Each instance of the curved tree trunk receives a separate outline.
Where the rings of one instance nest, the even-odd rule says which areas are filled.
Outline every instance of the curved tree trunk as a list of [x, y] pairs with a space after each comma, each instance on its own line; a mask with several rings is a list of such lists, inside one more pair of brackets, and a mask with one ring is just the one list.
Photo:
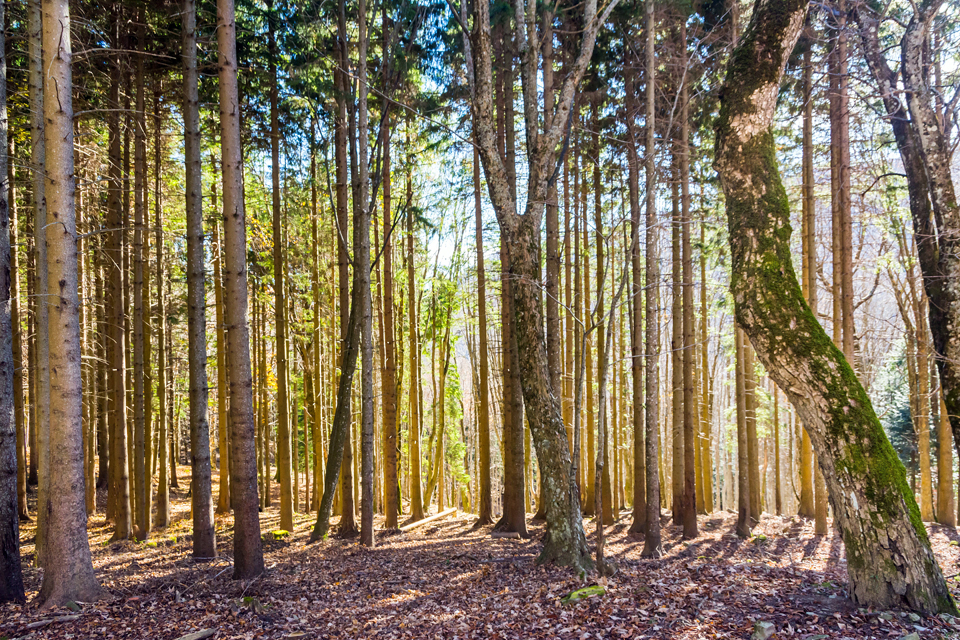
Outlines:
[[732, 288], [738, 320], [774, 381], [785, 391], [806, 425], [828, 487], [846, 547], [851, 596], [860, 605], [887, 608], [902, 606], [925, 612], [956, 611], [930, 545], [902, 467], [886, 437], [867, 396], [849, 364], [824, 331], [805, 302], [791, 262], [788, 200], [777, 169], [772, 122], [784, 66], [801, 30], [807, 5], [803, 0], [760, 1], [729, 63], [716, 130], [716, 166], [725, 192], [732, 260]]

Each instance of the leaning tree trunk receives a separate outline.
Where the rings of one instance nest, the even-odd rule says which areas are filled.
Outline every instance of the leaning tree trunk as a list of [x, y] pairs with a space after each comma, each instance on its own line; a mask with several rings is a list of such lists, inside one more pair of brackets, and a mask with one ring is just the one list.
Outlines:
[[44, 5], [42, 39], [45, 62], [43, 76], [44, 92], [49, 98], [44, 104], [46, 156], [45, 197], [50, 217], [58, 223], [46, 226], [44, 236], [48, 247], [47, 262], [49, 282], [58, 283], [50, 306], [49, 341], [58, 347], [50, 353], [50, 429], [49, 468], [58, 470], [49, 476], [48, 530], [44, 552], [47, 559], [38, 601], [45, 607], [61, 606], [70, 601], [92, 601], [99, 598], [101, 591], [94, 573], [86, 528], [82, 440], [82, 391], [77, 258], [77, 233], [75, 221], [75, 191], [70, 24], [68, 0], [48, 0]]
[[788, 199], [779, 176], [772, 122], [784, 66], [802, 28], [807, 3], [802, 0], [758, 1], [751, 22], [732, 55], [722, 92], [720, 115], [716, 125], [716, 165], [726, 198], [733, 275], [731, 285], [738, 323], [744, 328], [772, 379], [785, 391], [808, 429], [824, 475], [847, 551], [850, 594], [858, 604], [886, 608], [905, 606], [923, 612], [957, 611], [930, 547], [902, 467], [873, 410], [870, 400], [841, 351], [833, 344], [805, 302], [792, 265]]

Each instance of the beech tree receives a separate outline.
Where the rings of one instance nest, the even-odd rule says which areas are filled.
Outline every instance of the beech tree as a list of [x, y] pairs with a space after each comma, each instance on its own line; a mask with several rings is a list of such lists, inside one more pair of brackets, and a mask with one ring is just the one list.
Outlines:
[[[882, 607], [901, 606], [932, 613], [956, 611], [922, 525], [914, 496], [907, 485], [904, 472], [875, 415], [870, 401], [841, 351], [832, 343], [804, 300], [790, 259], [788, 202], [779, 175], [771, 126], [784, 67], [801, 31], [808, 5], [798, 0], [757, 3], [748, 26], [732, 54], [721, 94], [721, 110], [716, 126], [716, 165], [725, 195], [733, 268], [731, 284], [738, 319], [774, 381], [788, 396], [807, 426], [846, 546], [851, 597], [861, 605]], [[863, 520], [874, 524], [870, 529], [862, 526]]]
[[475, 2], [473, 28], [469, 31], [472, 71], [470, 75], [471, 101], [477, 141], [490, 195], [510, 258], [510, 276], [514, 281], [512, 302], [516, 319], [521, 384], [543, 480], [548, 536], [539, 559], [584, 568], [590, 565], [577, 494], [571, 470], [570, 454], [557, 391], [552, 388], [548, 372], [546, 348], [538, 290], [540, 231], [549, 182], [555, 179], [554, 169], [560, 143], [570, 118], [574, 94], [593, 52], [597, 32], [618, 2], [612, 1], [599, 16], [596, 1], [589, 0], [585, 8], [583, 23], [585, 28], [576, 61], [559, 89], [556, 110], [546, 119], [544, 130], [540, 131], [537, 71], [541, 57], [539, 39], [531, 25], [537, 24], [534, 8], [527, 10], [522, 2], [516, 2], [516, 38], [520, 49], [525, 131], [527, 142], [528, 192], [524, 214], [519, 213], [516, 197], [510, 188], [509, 174], [515, 168], [506, 166], [497, 151], [492, 88], [492, 54], [490, 8], [487, 2]]

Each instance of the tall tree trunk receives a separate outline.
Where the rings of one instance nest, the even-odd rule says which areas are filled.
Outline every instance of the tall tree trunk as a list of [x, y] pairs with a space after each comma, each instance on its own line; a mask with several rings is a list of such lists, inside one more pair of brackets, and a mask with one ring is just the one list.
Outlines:
[[[18, 418], [22, 418], [22, 405], [14, 406], [17, 396], [22, 397], [22, 389], [15, 386], [22, 381], [14, 374], [21, 357], [18, 330], [13, 324], [19, 322], [14, 301], [17, 273], [12, 267], [16, 267], [16, 214], [10, 215], [13, 191], [10, 155], [1, 155], [0, 160], [0, 602], [25, 602], [25, 595], [19, 546], [19, 523], [21, 515], [26, 515], [25, 492], [26, 486], [21, 447], [23, 442], [22, 429], [18, 429]], [[7, 69], [5, 33], [0, 30], [0, 148], [6, 152], [12, 148], [8, 144], [7, 92], [6, 87]], [[5, 7], [0, 4], [0, 25], [5, 25]], [[21, 494], [23, 498], [22, 509], [18, 503]], [[22, 493], [20, 479], [22, 475]]]
[[[118, 111], [107, 113], [110, 163], [108, 171], [107, 225], [110, 230], [106, 248], [109, 282], [107, 304], [107, 336], [108, 386], [110, 425], [110, 501], [112, 508], [108, 510], [114, 520], [113, 540], [125, 540], [131, 536], [132, 525], [127, 454], [126, 357], [126, 333], [124, 327], [123, 241], [125, 236], [122, 203], [122, 139], [119, 109], [120, 101], [121, 62], [119, 55], [113, 59], [109, 104]], [[119, 30], [121, 18], [117, 9], [113, 18], [115, 30]], [[114, 32], [115, 47], [120, 48], [119, 34]]]
[[[655, 106], [656, 59], [655, 54], [656, 21], [654, 0], [645, 0], [645, 74], [646, 78], [645, 101], [645, 139], [644, 143], [645, 175], [645, 261], [644, 274], [645, 290], [645, 347], [645, 471], [646, 499], [645, 538], [642, 557], [660, 558], [663, 554], [660, 525], [659, 426], [659, 304], [659, 284], [660, 280], [656, 207]], [[637, 327], [639, 332], [639, 313], [637, 313]]]
[[[45, 226], [49, 223], [45, 193], [45, 147], [44, 94], [42, 48], [42, 13], [40, 0], [31, 0], [27, 3], [28, 23], [28, 87], [30, 110], [31, 144], [31, 163], [33, 184], [34, 244], [36, 253], [35, 272], [35, 294], [41, 300], [45, 300], [48, 293], [47, 245], [45, 241]], [[37, 499], [37, 541], [36, 546], [38, 564], [44, 565], [44, 544], [48, 528], [46, 520], [49, 513], [49, 473], [48, 460], [50, 429], [50, 389], [48, 321], [49, 305], [38, 303], [35, 307], [35, 359], [35, 383], [34, 404], [36, 435], [38, 492]]]
[[[136, 55], [135, 108], [133, 119], [135, 146], [134, 169], [135, 173], [134, 196], [133, 273], [133, 316], [132, 321], [133, 339], [134, 417], [134, 471], [136, 498], [135, 533], [138, 540], [146, 540], [150, 530], [150, 486], [146, 453], [150, 427], [146, 424], [145, 406], [146, 400], [145, 353], [144, 268], [145, 220], [144, 216], [146, 179], [145, 93], [142, 55]], [[137, 50], [144, 46], [145, 35], [144, 12], [141, 6], [137, 20]]]
[[75, 222], [75, 194], [70, 21], [67, 0], [50, 0], [44, 3], [42, 38], [44, 56], [43, 90], [47, 98], [43, 109], [45, 148], [45, 197], [48, 211], [57, 224], [47, 226], [44, 233], [48, 249], [47, 265], [50, 281], [59, 284], [50, 308], [49, 339], [58, 348], [51, 351], [50, 383], [49, 468], [58, 470], [49, 477], [49, 509], [44, 552], [47, 558], [38, 600], [44, 608], [61, 606], [70, 601], [94, 601], [102, 594], [93, 569], [87, 536], [84, 490], [82, 439], [82, 395], [77, 258], [77, 232]]
[[671, 312], [670, 366], [671, 380], [671, 416], [670, 425], [672, 436], [671, 501], [672, 521], [675, 526], [682, 526], [685, 469], [683, 415], [684, 417], [683, 392], [683, 319], [681, 235], [681, 220], [679, 192], [678, 140], [673, 141], [674, 152], [671, 169], [673, 178], [671, 186], [672, 213], [671, 220], [671, 293], [672, 297]]
[[[29, 514], [27, 500], [27, 442], [23, 372], [23, 356], [20, 305], [20, 270], [18, 232], [18, 210], [16, 200], [16, 168], [13, 139], [8, 137], [9, 150], [6, 163], [7, 183], [8, 190], [7, 199], [9, 214], [10, 278], [10, 306], [12, 355], [13, 359], [12, 370], [15, 441], [16, 448], [18, 516], [20, 521], [29, 521]], [[2, 91], [6, 91], [6, 59], [5, 52], [0, 54], [0, 82], [3, 86]], [[99, 372], [100, 366], [95, 369]]]
[[[692, 263], [690, 202], [689, 183], [690, 179], [689, 110], [688, 83], [683, 81], [681, 87], [680, 184], [681, 188], [681, 251], [683, 322], [682, 327], [683, 349], [682, 354], [684, 467], [682, 513], [683, 538], [689, 540], [698, 536], [696, 501], [696, 485], [697, 409], [694, 378], [696, 365], [695, 350], [693, 291], [693, 267]], [[683, 23], [680, 30], [683, 47], [683, 62], [686, 69], [686, 27]]]
[[[950, 149], [937, 106], [936, 90], [930, 81], [926, 52], [934, 18], [945, 3], [939, 0], [921, 4], [909, 23], [901, 44], [901, 73], [894, 73], [887, 64], [879, 38], [880, 19], [871, 6], [858, 6], [856, 10], [865, 57], [888, 114], [907, 178], [910, 207], [925, 290], [929, 299], [929, 323], [947, 410], [956, 448], [960, 453], [960, 368], [957, 364], [959, 354], [955, 328], [960, 325], [960, 290], [956, 274], [960, 271], [960, 208], [957, 203], [951, 170]], [[906, 106], [899, 97], [901, 80], [906, 89]]]
[[[161, 137], [162, 121], [160, 107], [162, 88], [159, 82], [155, 85], [154, 98], [154, 225], [156, 257], [157, 311], [156, 317], [158, 354], [157, 379], [158, 412], [157, 457], [159, 464], [159, 474], [157, 492], [157, 514], [154, 522], [156, 527], [165, 528], [169, 523], [170, 514], [169, 505], [169, 476], [165, 462], [169, 453], [166, 443], [167, 425], [165, 412], [166, 392], [165, 350], [166, 310], [163, 292], [164, 273], [161, 192], [161, 172], [162, 152]], [[184, 90], [184, 112], [189, 108], [185, 85]], [[188, 25], [191, 31], [195, 31], [195, 21], [193, 25]], [[195, 7], [184, 7], [195, 12]], [[190, 74], [189, 70], [185, 68], [185, 75]], [[197, 487], [198, 483], [194, 481], [193, 486]], [[208, 477], [206, 486], [210, 487]], [[191, 407], [191, 419], [194, 412]]]
[[354, 285], [361, 288], [360, 301], [362, 305], [361, 350], [361, 520], [360, 532], [361, 544], [370, 547], [375, 546], [374, 521], [374, 404], [372, 312], [370, 222], [372, 211], [368, 157], [368, 116], [367, 53], [370, 39], [367, 30], [366, 1], [359, 0], [358, 12], [359, 32], [358, 75], [359, 94], [358, 101], [358, 137], [360, 218], [355, 220], [356, 252], [356, 267], [361, 276]]
[[[424, 519], [421, 478], [421, 423], [419, 397], [420, 393], [420, 357], [421, 349], [419, 337], [419, 324], [416, 299], [416, 285], [414, 255], [414, 216], [407, 215], [407, 283], [408, 291], [410, 362], [409, 428], [408, 441], [410, 460], [409, 468], [410, 482], [411, 521]], [[406, 187], [408, 211], [412, 203], [412, 179], [408, 168]], [[409, 153], [410, 138], [408, 134], [407, 140]]]
[[486, 290], [486, 278], [485, 273], [479, 152], [474, 145], [473, 158], [473, 174], [477, 277], [479, 376], [477, 411], [479, 445], [478, 450], [479, 482], [479, 506], [478, 519], [474, 526], [479, 527], [492, 523], [491, 461], [489, 403], [490, 396], [487, 331]]
[[[397, 399], [397, 372], [394, 309], [393, 237], [391, 189], [391, 175], [390, 118], [387, 112], [382, 125], [383, 153], [382, 180], [383, 230], [383, 345], [384, 353], [381, 383], [383, 398], [382, 437], [384, 507], [386, 529], [397, 529], [399, 507], [397, 457], [398, 448], [397, 429], [398, 406]], [[386, 6], [383, 12], [384, 30], [386, 34]], [[385, 100], [383, 110], [388, 108]]]
[[[183, 64], [183, 97], [185, 184], [187, 239], [188, 362], [191, 446], [191, 502], [193, 521], [193, 557], [198, 558], [214, 558], [217, 554], [213, 512], [208, 414], [205, 275], [204, 270], [204, 232], [203, 227], [199, 96], [198, 89], [199, 79], [196, 54], [196, 0], [184, 0], [182, 31], [184, 57]], [[159, 393], [161, 486], [166, 484], [166, 462], [170, 453], [167, 447], [167, 424], [172, 431], [173, 425], [165, 420], [165, 406], [167, 397], [164, 352], [165, 320], [162, 268], [163, 238], [158, 198], [156, 220], [158, 276], [158, 303], [160, 319], [158, 350], [158, 385]], [[158, 518], [165, 501], [163, 495], [158, 501]]]
[[736, 369], [735, 374], [737, 427], [736, 431], [737, 443], [737, 488], [738, 498], [737, 502], [738, 516], [736, 528], [737, 535], [744, 539], [750, 536], [753, 523], [751, 519], [751, 476], [749, 468], [749, 440], [747, 428], [747, 409], [745, 385], [745, 348], [742, 330], [738, 325], [735, 329], [735, 347]]
[[[480, 150], [490, 195], [510, 258], [509, 277], [514, 279], [513, 296], [520, 379], [524, 404], [537, 450], [546, 499], [547, 539], [539, 559], [585, 569], [591, 564], [587, 548], [558, 395], [553, 390], [549, 379], [539, 286], [540, 232], [549, 181], [553, 180], [558, 146], [570, 119], [574, 93], [592, 56], [597, 30], [617, 4], [615, 0], [605, 7], [604, 14], [597, 17], [595, 0], [589, 0], [585, 8], [585, 30], [577, 61], [564, 81], [554, 114], [546, 124], [544, 134], [539, 133], [537, 95], [538, 39], [534, 33], [527, 37], [525, 20], [516, 24], [517, 40], [520, 45], [524, 112], [528, 153], [528, 181], [525, 213], [519, 214], [511, 177], [516, 169], [508, 157], [506, 167], [498, 152], [493, 107], [491, 37], [489, 6], [485, 2], [474, 5], [476, 27], [471, 33], [469, 75], [473, 98], [472, 107]], [[522, 17], [525, 8], [519, 3], [515, 12]], [[535, 17], [531, 12], [529, 23], [535, 25]]]
[[273, 239], [274, 296], [275, 326], [275, 345], [277, 380], [277, 462], [280, 491], [280, 528], [287, 531], [293, 531], [294, 498], [291, 471], [292, 458], [288, 382], [286, 308], [284, 273], [284, 259], [282, 230], [285, 223], [281, 211], [280, 174], [280, 138], [278, 104], [277, 71], [276, 19], [272, 0], [267, 0], [269, 67], [269, 89], [271, 138]]
[[[772, 128], [773, 112], [786, 60], [800, 33], [807, 5], [799, 0], [775, 4], [757, 3], [748, 28], [734, 51], [722, 92], [721, 110], [717, 123], [716, 165], [726, 198], [733, 277], [731, 285], [737, 318], [774, 381], [785, 391], [807, 426], [824, 475], [846, 547], [851, 596], [860, 605], [881, 607], [904, 606], [925, 612], [956, 611], [930, 547], [902, 469], [861, 385], [841, 352], [832, 343], [804, 301], [790, 258], [788, 201], [778, 173]], [[861, 527], [865, 519], [876, 524], [870, 528]]]
[[[811, 52], [808, 47], [804, 52], [803, 65], [803, 102], [802, 167], [802, 291], [805, 299], [815, 316], [817, 311], [816, 254], [816, 226], [813, 163], [813, 90]], [[812, 445], [807, 431], [804, 426], [801, 438], [800, 461], [800, 493], [799, 516], [809, 518], [815, 517], [814, 494], [814, 469]]]
[[[224, 249], [220, 231], [220, 219], [213, 219], [213, 265], [214, 297], [217, 350], [217, 429], [219, 452], [219, 490], [216, 513], [229, 513], [231, 507], [230, 486], [230, 449], [229, 436], [230, 430], [227, 399], [229, 384], [227, 378], [227, 356], [226, 333], [224, 321], [224, 305], [222, 263]], [[217, 190], [214, 184], [211, 189], [211, 199], [213, 208], [217, 207]], [[266, 506], [270, 505], [269, 484], [265, 489]]]
[[246, 231], [242, 184], [242, 165], [240, 141], [240, 109], [237, 80], [236, 35], [234, 0], [218, 0], [217, 32], [218, 46], [222, 170], [223, 174], [224, 264], [224, 318], [227, 329], [228, 373], [230, 397], [230, 439], [231, 491], [235, 513], [234, 556], [234, 579], [247, 579], [260, 575], [264, 570], [260, 533], [256, 476], [255, 427], [252, 410], [252, 386], [247, 305]]

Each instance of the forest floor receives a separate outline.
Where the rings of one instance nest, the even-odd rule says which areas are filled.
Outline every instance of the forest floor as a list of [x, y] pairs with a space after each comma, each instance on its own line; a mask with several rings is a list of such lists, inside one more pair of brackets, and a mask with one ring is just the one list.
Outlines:
[[[277, 501], [261, 515], [267, 573], [246, 583], [231, 580], [231, 517], [217, 516], [219, 559], [197, 563], [191, 559], [189, 500], [184, 489], [172, 492], [172, 526], [153, 533], [147, 543], [108, 543], [111, 529], [99, 514], [91, 519], [89, 530], [93, 559], [106, 599], [58, 611], [42, 611], [31, 605], [0, 605], [0, 638], [75, 639], [98, 638], [171, 640], [209, 629], [214, 639], [354, 638], [365, 637], [425, 639], [485, 638], [749, 638], [757, 621], [774, 623], [777, 638], [831, 639], [904, 638], [960, 638], [960, 621], [898, 612], [869, 611], [855, 607], [845, 596], [846, 571], [841, 539], [835, 534], [813, 536], [812, 523], [789, 517], [764, 516], [749, 542], [734, 536], [735, 514], [720, 513], [700, 518], [700, 538], [684, 543], [676, 527], [664, 526], [664, 558], [657, 560], [640, 559], [642, 541], [628, 536], [630, 513], [622, 512], [617, 523], [607, 529], [607, 557], [617, 562], [619, 573], [603, 582], [605, 593], [565, 605], [562, 596], [597, 583], [594, 575], [583, 580], [569, 570], [535, 565], [543, 523], [531, 523], [532, 540], [491, 539], [489, 526], [473, 531], [473, 515], [459, 514], [406, 533], [384, 533], [373, 550], [358, 545], [358, 539], [331, 539], [311, 546], [307, 541], [316, 514], [297, 514], [295, 531], [279, 539], [272, 533], [278, 526]], [[955, 595], [960, 599], [958, 533], [935, 525], [930, 528], [934, 548]], [[34, 527], [28, 522], [21, 529], [28, 599], [36, 597], [42, 571], [32, 567]], [[593, 541], [593, 521], [584, 522]]]

